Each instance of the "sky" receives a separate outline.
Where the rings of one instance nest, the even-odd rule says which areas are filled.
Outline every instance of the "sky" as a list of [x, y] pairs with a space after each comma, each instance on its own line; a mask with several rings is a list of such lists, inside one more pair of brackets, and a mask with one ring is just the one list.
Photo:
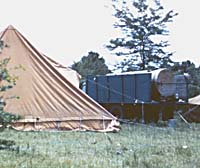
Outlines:
[[[117, 57], [113, 55], [105, 48], [105, 44], [109, 42], [109, 40], [119, 35], [119, 31], [113, 28], [114, 18], [112, 15], [112, 9], [110, 3], [111, 0], [14, 0], [0, 0], [1, 4], [0, 15], [0, 31], [4, 30], [8, 25], [12, 25], [28, 39], [39, 51], [61, 63], [70, 66], [75, 61], [79, 61], [81, 57], [87, 55], [89, 51], [97, 52], [105, 58], [107, 64], [110, 66], [117, 62]], [[200, 49], [199, 45], [200, 29], [200, 25], [198, 22], [200, 13], [198, 0], [192, 0], [188, 1], [178, 0], [174, 1], [170, 0], [163, 0], [163, 5], [167, 10], [173, 9], [180, 14], [175, 18], [173, 23], [169, 25], [170, 32], [169, 41], [171, 45], [169, 50], [174, 52], [173, 61], [179, 61], [190, 60], [198, 66], [200, 65]]]

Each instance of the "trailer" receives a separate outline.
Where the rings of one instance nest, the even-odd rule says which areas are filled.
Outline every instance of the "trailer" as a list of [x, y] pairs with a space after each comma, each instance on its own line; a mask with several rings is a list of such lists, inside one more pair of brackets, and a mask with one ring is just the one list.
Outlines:
[[[159, 69], [151, 72], [145, 71], [140, 71], [117, 74], [100, 75], [96, 76], [90, 75], [86, 78], [85, 84], [82, 88], [89, 96], [99, 103], [114, 115], [118, 117], [118, 118], [131, 119], [138, 121], [151, 122], [157, 122], [160, 118], [163, 120], [167, 120], [173, 117], [173, 112], [175, 108], [175, 102], [177, 101], [175, 97], [176, 94], [187, 93], [182, 91], [181, 89], [187, 89], [187, 86], [181, 87], [176, 85], [178, 81], [176, 81], [174, 76], [169, 70], [165, 69]], [[185, 95], [181, 97], [187, 99]]]

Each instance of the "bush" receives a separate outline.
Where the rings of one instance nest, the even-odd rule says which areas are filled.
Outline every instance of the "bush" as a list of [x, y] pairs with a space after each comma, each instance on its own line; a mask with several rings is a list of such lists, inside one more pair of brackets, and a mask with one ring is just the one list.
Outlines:
[[[6, 58], [1, 60], [0, 61], [0, 91], [1, 93], [13, 88], [14, 84], [15, 86], [16, 84], [17, 77], [13, 76], [10, 75], [8, 70], [7, 66], [10, 60], [10, 58]], [[12, 97], [8, 97], [0, 96], [0, 126], [1, 130], [2, 130], [7, 127], [7, 125], [11, 123], [11, 122], [20, 118], [19, 116], [12, 114], [9, 113], [4, 111], [4, 108], [6, 104], [5, 100], [13, 98], [19, 98], [14, 96]], [[4, 44], [1, 40], [0, 43], [0, 47], [2, 50]], [[3, 95], [2, 93], [1, 95]]]
[[189, 98], [191, 97], [198, 96], [196, 95], [200, 94], [200, 90], [198, 86], [196, 85], [189, 84], [188, 87], [189, 94]]

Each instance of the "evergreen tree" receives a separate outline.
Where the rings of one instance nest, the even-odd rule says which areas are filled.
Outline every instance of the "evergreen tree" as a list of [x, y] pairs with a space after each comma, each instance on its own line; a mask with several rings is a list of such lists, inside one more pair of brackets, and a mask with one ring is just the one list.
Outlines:
[[113, 6], [115, 10], [114, 16], [117, 18], [117, 22], [114, 25], [115, 28], [119, 28], [122, 32], [124, 36], [114, 39], [110, 40], [110, 44], [106, 46], [110, 49], [115, 52], [117, 56], [125, 56], [125, 59], [116, 67], [122, 69], [122, 71], [140, 70], [149, 69], [153, 69], [161, 67], [166, 67], [171, 61], [170, 56], [172, 56], [172, 52], [167, 52], [164, 50], [169, 44], [167, 40], [162, 40], [165, 35], [169, 35], [169, 31], [166, 26], [166, 24], [173, 21], [173, 17], [178, 14], [172, 10], [164, 14], [164, 9], [159, 0], [153, 0], [153, 4], [149, 5], [151, 1], [143, 0], [113, 0]]
[[104, 75], [111, 72], [108, 68], [108, 67], [105, 63], [105, 62], [104, 58], [100, 57], [100, 55], [98, 53], [90, 51], [88, 54], [88, 56], [83, 56], [81, 60], [78, 62], [74, 62], [74, 64], [70, 67], [75, 70], [84, 78], [88, 75]]

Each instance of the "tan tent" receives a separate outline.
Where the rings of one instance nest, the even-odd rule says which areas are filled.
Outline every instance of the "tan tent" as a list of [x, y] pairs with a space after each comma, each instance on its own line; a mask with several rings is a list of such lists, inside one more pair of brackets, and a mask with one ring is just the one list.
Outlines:
[[[5, 46], [0, 54], [0, 59], [11, 58], [9, 63], [10, 73], [18, 77], [17, 83], [15, 87], [3, 93], [3, 97], [6, 98], [12, 96], [19, 96], [21, 99], [10, 99], [6, 101], [5, 111], [15, 114], [19, 114], [22, 118], [22, 119], [12, 124], [14, 128], [20, 130], [47, 130], [51, 129], [72, 130], [81, 130], [104, 131], [112, 131], [118, 128], [118, 122], [116, 122], [116, 118], [76, 87], [62, 74], [58, 71], [59, 67], [57, 63], [42, 54], [35, 49], [24, 36], [11, 26], [9, 26], [6, 30], [2, 32], [0, 39], [4, 42]], [[20, 65], [24, 68], [15, 70], [13, 69], [15, 67]]]
[[194, 97], [189, 99], [189, 104], [198, 105], [200, 105], [200, 95], [198, 95]]
[[183, 115], [188, 122], [200, 122], [200, 95], [198, 95], [194, 97], [189, 99], [188, 103], [182, 115]]
[[79, 85], [81, 77], [77, 72], [68, 67], [64, 66], [53, 60], [45, 55], [43, 55], [50, 64], [52, 64], [53, 67], [57, 69], [56, 70], [60, 73], [75, 86], [79, 88]]

